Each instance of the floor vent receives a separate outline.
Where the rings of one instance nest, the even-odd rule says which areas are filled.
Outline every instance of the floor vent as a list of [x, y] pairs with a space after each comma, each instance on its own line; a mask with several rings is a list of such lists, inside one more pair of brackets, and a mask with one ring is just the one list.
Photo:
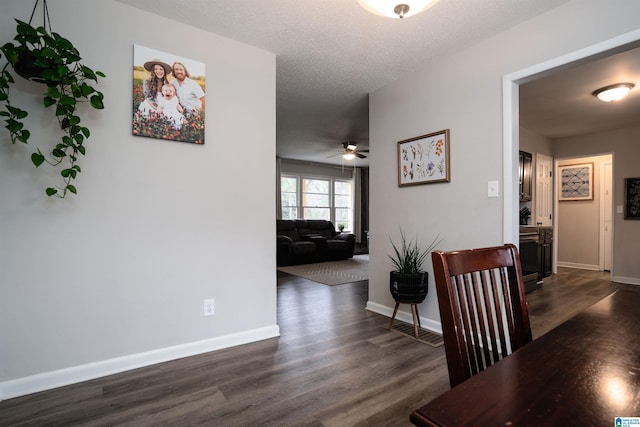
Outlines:
[[428, 344], [434, 347], [438, 347], [443, 345], [443, 337], [436, 333], [423, 329], [419, 328], [418, 333], [419, 337], [416, 339], [413, 325], [411, 324], [395, 320], [393, 325], [391, 329], [418, 341]]

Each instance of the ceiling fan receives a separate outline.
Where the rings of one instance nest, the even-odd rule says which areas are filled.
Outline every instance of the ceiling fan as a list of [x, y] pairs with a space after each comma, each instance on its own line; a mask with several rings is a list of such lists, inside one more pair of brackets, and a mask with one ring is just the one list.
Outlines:
[[362, 159], [368, 157], [361, 153], [369, 152], [369, 150], [357, 150], [357, 142], [346, 141], [342, 143], [344, 151], [341, 156], [346, 160], [352, 160], [355, 156]]

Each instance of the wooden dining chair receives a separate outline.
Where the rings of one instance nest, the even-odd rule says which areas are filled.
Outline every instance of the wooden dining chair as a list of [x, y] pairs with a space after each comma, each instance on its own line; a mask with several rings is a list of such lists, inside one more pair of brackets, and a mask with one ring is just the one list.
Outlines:
[[507, 244], [503, 246], [449, 252], [433, 251], [432, 258], [451, 388], [507, 356], [519, 348], [532, 341], [532, 337], [519, 255], [516, 245]]

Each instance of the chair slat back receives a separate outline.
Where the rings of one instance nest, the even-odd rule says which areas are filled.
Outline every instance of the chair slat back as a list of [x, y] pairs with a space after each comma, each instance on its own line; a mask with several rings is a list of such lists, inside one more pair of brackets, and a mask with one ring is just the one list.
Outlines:
[[530, 325], [519, 256], [516, 246], [512, 244], [502, 246], [450, 252], [432, 251], [432, 258], [451, 387], [456, 385], [490, 366], [532, 340]]

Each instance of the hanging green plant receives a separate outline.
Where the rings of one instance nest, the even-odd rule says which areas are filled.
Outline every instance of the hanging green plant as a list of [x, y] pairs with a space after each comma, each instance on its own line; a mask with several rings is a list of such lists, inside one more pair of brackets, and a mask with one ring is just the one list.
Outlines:
[[[93, 82], [98, 83], [98, 77], [106, 77], [101, 71], [95, 71], [80, 63], [81, 58], [78, 51], [70, 41], [51, 31], [47, 31], [46, 25], [36, 28], [27, 23], [16, 19], [17, 25], [16, 35], [13, 42], [6, 43], [0, 49], [7, 61], [0, 73], [0, 102], [4, 103], [4, 109], [0, 111], [10, 135], [12, 144], [18, 142], [27, 143], [31, 134], [25, 127], [23, 121], [29, 113], [11, 103], [9, 89], [16, 82], [9, 70], [9, 65], [19, 75], [33, 81], [45, 84], [47, 88], [43, 96], [43, 104], [45, 108], [55, 106], [55, 114], [63, 135], [60, 142], [51, 150], [50, 155], [46, 156], [38, 149], [30, 156], [33, 163], [37, 168], [44, 163], [61, 167], [62, 186], [47, 187], [46, 195], [64, 198], [68, 192], [77, 194], [76, 188], [72, 183], [82, 170], [77, 163], [79, 155], [85, 155], [85, 141], [90, 135], [90, 129], [81, 125], [81, 120], [76, 112], [79, 102], [89, 102], [94, 109], [103, 109], [103, 94], [92, 86]], [[45, 0], [42, 13], [48, 18]]]

